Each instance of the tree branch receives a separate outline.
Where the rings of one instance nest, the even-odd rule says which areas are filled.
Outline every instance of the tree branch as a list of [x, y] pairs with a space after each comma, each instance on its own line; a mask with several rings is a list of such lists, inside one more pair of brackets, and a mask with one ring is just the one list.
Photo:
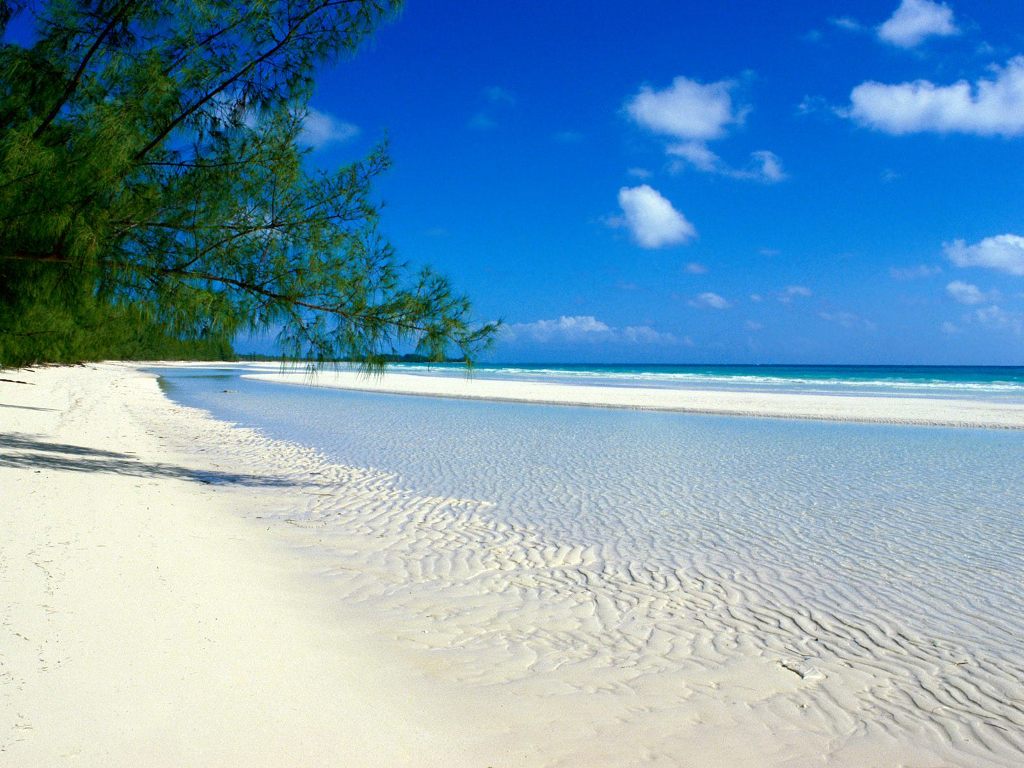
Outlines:
[[126, 0], [97, 38], [89, 49], [72, 77], [66, 84], [60, 97], [33, 133], [32, 138], [38, 139], [59, 113], [61, 109], [77, 88], [92, 58], [96, 53], [106, 38], [124, 19], [135, 4], [137, 0]]

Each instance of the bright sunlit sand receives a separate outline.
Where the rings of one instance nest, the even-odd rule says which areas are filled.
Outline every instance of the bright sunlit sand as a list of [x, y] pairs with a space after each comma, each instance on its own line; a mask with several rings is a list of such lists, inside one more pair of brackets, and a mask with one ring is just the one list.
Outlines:
[[[950, 448], [949, 435], [966, 434], [989, 446], [989, 462], [1015, 462], [1013, 433], [788, 422], [407, 398], [265, 384], [237, 378], [239, 370], [179, 368], [203, 389], [170, 377], [173, 396], [224, 403], [236, 425], [166, 399], [153, 376], [126, 365], [6, 371], [0, 384], [3, 590], [12, 597], [2, 626], [0, 704], [8, 728], [0, 738], [0, 753], [10, 765], [386, 765], [547, 766], [1016, 765], [1024, 752], [1019, 609], [1012, 581], [1021, 535], [1013, 482], [986, 490], [980, 468]], [[410, 451], [403, 475], [336, 461], [362, 417], [378, 425], [389, 452], [373, 460], [383, 466]], [[941, 550], [980, 493], [986, 506], [972, 512], [1005, 549]], [[277, 421], [258, 431], [244, 425], [249, 404], [266, 414], [286, 414], [318, 449], [275, 437]], [[799, 446], [814, 452], [825, 429], [843, 429], [850, 450], [793, 465]], [[895, 475], [886, 444], [922, 477]], [[978, 487], [960, 494], [944, 483], [956, 473]], [[432, 491], [430, 477], [466, 489], [461, 495]], [[524, 479], [510, 498], [502, 489], [506, 472]], [[503, 431], [505, 444], [483, 451], [491, 428]], [[477, 425], [460, 446], [452, 436], [471, 420]], [[911, 439], [919, 458], [903, 455], [902, 439]], [[452, 466], [431, 464], [446, 455], [462, 457]]]
[[386, 393], [569, 405], [583, 405], [712, 414], [963, 427], [1024, 428], [1024, 404], [1017, 402], [999, 403], [962, 399], [880, 396], [856, 396], [767, 392], [720, 391], [685, 388], [664, 389], [640, 386], [624, 387], [591, 386], [549, 382], [506, 381], [468, 377], [413, 375], [392, 372], [380, 375], [370, 375], [353, 371], [323, 371], [312, 374], [304, 371], [282, 372], [266, 371], [247, 375], [260, 380]]

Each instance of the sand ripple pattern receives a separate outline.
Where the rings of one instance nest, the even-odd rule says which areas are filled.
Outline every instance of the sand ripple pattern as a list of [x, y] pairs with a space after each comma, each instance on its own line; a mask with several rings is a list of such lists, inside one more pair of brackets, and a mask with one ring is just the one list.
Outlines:
[[[847, 577], [851, 548], [812, 548], [804, 559], [779, 557], [781, 551], [799, 552], [813, 534], [796, 524], [778, 527], [778, 541], [765, 541], [713, 514], [725, 503], [755, 516], [775, 503], [771, 497], [722, 497], [721, 489], [673, 489], [665, 497], [685, 498], [693, 515], [705, 509], [711, 518], [695, 531], [688, 520], [666, 516], [663, 528], [675, 551], [667, 552], [630, 533], [633, 499], [613, 493], [593, 504], [614, 505], [615, 524], [589, 537], [587, 509], [566, 510], [573, 521], [561, 532], [505, 509], [516, 502], [416, 493], [391, 473], [337, 464], [313, 449], [267, 437], [258, 431], [192, 415], [190, 433], [180, 432], [182, 405], [166, 410], [138, 414], [158, 433], [171, 434], [183, 451], [203, 451], [233, 469], [275, 476], [293, 485], [264, 517], [294, 532], [296, 545], [310, 548], [340, 600], [363, 606], [389, 640], [421, 656], [426, 674], [529, 704], [531, 699], [559, 707], [566, 746], [552, 749], [539, 764], [578, 765], [584, 744], [614, 764], [674, 765], [695, 742], [717, 740], [725, 757], [708, 756], [703, 765], [937, 765], [1012, 766], [1024, 764], [1024, 610], [1005, 601], [1022, 585], [997, 584], [989, 593], [972, 586], [974, 603], [945, 634], [928, 622], [929, 605], [903, 605], [907, 567], [895, 528], [917, 530], [926, 548], [929, 532], [913, 509], [886, 509], [890, 520], [852, 516], [845, 535], [871, 542], [893, 537], [890, 557], [878, 557], [866, 566], [871, 582]], [[988, 564], [982, 552], [969, 568], [999, 572], [1021, 553], [1019, 505], [1008, 498], [1004, 542], [1008, 553]], [[949, 575], [935, 577], [935, 600], [948, 599]], [[829, 494], [843, 495], [840, 486], [808, 499], [810, 506], [827, 506]], [[743, 733], [747, 745], [729, 743], [730, 733]], [[927, 582], [933, 577], [924, 567], [911, 577]]]

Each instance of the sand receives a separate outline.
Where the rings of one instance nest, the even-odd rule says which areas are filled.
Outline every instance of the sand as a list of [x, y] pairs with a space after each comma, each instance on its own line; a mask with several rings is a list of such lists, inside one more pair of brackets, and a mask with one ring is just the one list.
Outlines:
[[822, 395], [768, 392], [593, 386], [546, 382], [509, 381], [467, 377], [416, 375], [389, 372], [380, 376], [348, 371], [323, 371], [312, 375], [304, 371], [267, 371], [247, 375], [248, 377], [272, 382], [321, 386], [384, 393], [568, 405], [578, 405], [742, 416], [961, 427], [1024, 428], [1024, 404], [996, 403], [973, 400], [911, 397]]
[[[536, 531], [493, 520], [485, 500], [429, 497], [401, 487], [385, 473], [333, 464], [312, 450], [275, 440], [168, 402], [151, 376], [125, 364], [2, 372], [0, 386], [0, 573], [0, 764], [102, 766], [680, 766], [1008, 766], [1020, 764], [1024, 715], [1014, 703], [1021, 690], [997, 669], [963, 667], [952, 650], [905, 637], [897, 627], [808, 612], [798, 604], [764, 604], [756, 590], [724, 572], [659, 569], [610, 557], [601, 547], [546, 541]], [[762, 576], [786, 583], [781, 569]]]
[[240, 477], [225, 467], [168, 449], [168, 437], [154, 430], [153, 418], [188, 418], [164, 399], [151, 376], [110, 367], [2, 371], [0, 386], [0, 606], [0, 766], [282, 766], [483, 765], [442, 702], [415, 687], [352, 623], [346, 623], [328, 593], [311, 584], [309, 563], [253, 518], [259, 510], [283, 503], [273, 478]]

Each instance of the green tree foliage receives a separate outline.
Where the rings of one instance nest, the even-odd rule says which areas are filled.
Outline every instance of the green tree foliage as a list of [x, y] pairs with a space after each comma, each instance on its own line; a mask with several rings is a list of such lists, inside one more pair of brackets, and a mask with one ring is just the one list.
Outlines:
[[[280, 328], [279, 346], [286, 357], [325, 361], [348, 356], [378, 364], [399, 344], [438, 360], [451, 350], [470, 359], [493, 338], [495, 325], [473, 325], [467, 299], [455, 293], [446, 279], [427, 270], [411, 275], [377, 231], [378, 210], [369, 193], [372, 180], [389, 166], [385, 147], [334, 173], [310, 171], [301, 139], [316, 67], [353, 53], [379, 23], [398, 12], [398, 0], [50, 0], [34, 12], [35, 38], [31, 46], [0, 46], [0, 337], [0, 362], [23, 358], [51, 359], [55, 335], [89, 337], [89, 324], [108, 316], [122, 322], [131, 317], [169, 338], [205, 340], [216, 346], [240, 331]], [[24, 11], [23, 4], [0, 1], [0, 23]]]

